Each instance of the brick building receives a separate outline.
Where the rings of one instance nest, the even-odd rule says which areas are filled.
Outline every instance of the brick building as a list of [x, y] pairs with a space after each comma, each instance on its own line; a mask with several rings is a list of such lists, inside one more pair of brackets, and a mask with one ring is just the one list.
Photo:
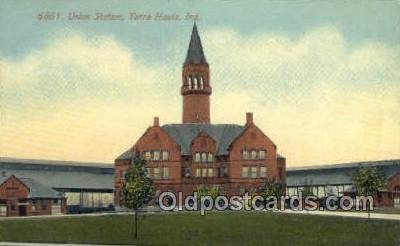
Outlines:
[[211, 124], [210, 109], [210, 97], [212, 93], [209, 65], [206, 60], [196, 25], [194, 24], [187, 53], [182, 72], [182, 83], [180, 92], [183, 98], [182, 124], [169, 124], [160, 126], [158, 117], [154, 118], [153, 125], [149, 127], [131, 148], [119, 156], [115, 161], [115, 205], [120, 205], [120, 194], [125, 172], [130, 167], [133, 157], [139, 156], [147, 161], [147, 169], [154, 182], [157, 192], [164, 191], [182, 192], [186, 195], [193, 194], [199, 187], [208, 186], [217, 186], [221, 193], [227, 195], [240, 194], [258, 189], [267, 178], [275, 178], [285, 183], [286, 169], [285, 158], [277, 154], [277, 147], [273, 142], [254, 122], [252, 113], [246, 113], [245, 125], [227, 124]]
[[[67, 213], [82, 213], [94, 211], [102, 211], [112, 209], [114, 201], [114, 171], [113, 164], [66, 161], [45, 160], [25, 159], [20, 159], [4, 157], [0, 157], [0, 180], [14, 175], [25, 183], [31, 180], [47, 189], [62, 195], [66, 200]], [[9, 198], [4, 196], [0, 199], [9, 200]]]
[[49, 215], [66, 213], [66, 198], [58, 192], [32, 179], [16, 177], [14, 174], [8, 177], [0, 177], [0, 217], [13, 216]]

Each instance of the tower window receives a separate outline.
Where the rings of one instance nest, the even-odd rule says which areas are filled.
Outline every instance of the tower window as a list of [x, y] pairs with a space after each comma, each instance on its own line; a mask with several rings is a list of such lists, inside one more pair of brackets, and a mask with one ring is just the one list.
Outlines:
[[192, 89], [192, 80], [190, 76], [189, 75], [187, 79], [188, 81], [188, 88], [191, 89]]
[[203, 77], [200, 77], [200, 89], [203, 89], [204, 85], [203, 84]]
[[198, 89], [198, 84], [197, 77], [194, 77], [194, 82], [193, 80], [194, 84], [194, 89]]

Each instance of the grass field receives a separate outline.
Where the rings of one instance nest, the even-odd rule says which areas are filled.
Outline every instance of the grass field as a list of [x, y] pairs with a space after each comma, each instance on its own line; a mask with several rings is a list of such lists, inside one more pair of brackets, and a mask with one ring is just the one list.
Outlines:
[[209, 212], [204, 216], [194, 213], [180, 213], [160, 214], [140, 216], [139, 223], [139, 241], [133, 242], [133, 216], [123, 215], [113, 215], [93, 217], [79, 217], [28, 219], [0, 220], [0, 241], [49, 242], [68, 243], [122, 244], [149, 245], [293, 245], [400, 245], [400, 222], [334, 217], [313, 216], [289, 214], [246, 212], [248, 213]]

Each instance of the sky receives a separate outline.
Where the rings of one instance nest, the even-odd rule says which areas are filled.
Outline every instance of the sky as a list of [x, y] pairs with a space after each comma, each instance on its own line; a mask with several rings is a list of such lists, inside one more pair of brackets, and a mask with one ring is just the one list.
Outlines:
[[[159, 116], [161, 124], [180, 123], [182, 102], [180, 93], [182, 64], [185, 57], [195, 16], [207, 60], [210, 65], [212, 93], [211, 102], [211, 123], [226, 123], [245, 124], [245, 112], [254, 112], [254, 122], [278, 145], [278, 152], [287, 157], [287, 167], [400, 158], [400, 1], [196, 1], [61, 1], [22, 1], [0, 0], [0, 156], [23, 158], [86, 161], [112, 163], [117, 156], [132, 146], [151, 124], [154, 116]], [[122, 20], [94, 20], [96, 13], [121, 15]], [[177, 15], [179, 20], [155, 20], [156, 15]], [[89, 20], [70, 20], [70, 14], [91, 15]], [[136, 20], [129, 17], [152, 15], [150, 20]]]

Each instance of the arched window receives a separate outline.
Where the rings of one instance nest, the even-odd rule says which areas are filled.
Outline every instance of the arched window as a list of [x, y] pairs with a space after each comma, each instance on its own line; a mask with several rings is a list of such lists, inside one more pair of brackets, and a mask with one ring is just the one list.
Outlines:
[[164, 150], [162, 153], [162, 160], [168, 160], [169, 156], [169, 155], [168, 151]]
[[207, 153], [203, 152], [201, 155], [201, 161], [203, 162], [207, 162]]
[[259, 153], [259, 159], [265, 159], [265, 151], [264, 150], [260, 150]]
[[190, 76], [188, 76], [188, 88], [191, 89], [192, 89], [192, 80]]
[[244, 150], [243, 153], [243, 158], [244, 160], [248, 160], [249, 158], [249, 152], [246, 150]]
[[213, 160], [213, 154], [212, 153], [208, 153], [208, 162], [212, 162]]
[[195, 90], [198, 89], [197, 77], [194, 77], [193, 81], [194, 80], [193, 82], [194, 84], [194, 88]]
[[154, 151], [153, 154], [153, 160], [157, 160], [156, 161], [160, 160], [160, 151], [156, 150], [158, 151]]
[[200, 77], [200, 89], [203, 89], [204, 85], [203, 84], [203, 77]]
[[196, 153], [195, 156], [195, 162], [200, 162], [200, 153]]
[[252, 160], [256, 159], [257, 155], [257, 152], [254, 150], [252, 150], [251, 153], [251, 159], [254, 159]]

